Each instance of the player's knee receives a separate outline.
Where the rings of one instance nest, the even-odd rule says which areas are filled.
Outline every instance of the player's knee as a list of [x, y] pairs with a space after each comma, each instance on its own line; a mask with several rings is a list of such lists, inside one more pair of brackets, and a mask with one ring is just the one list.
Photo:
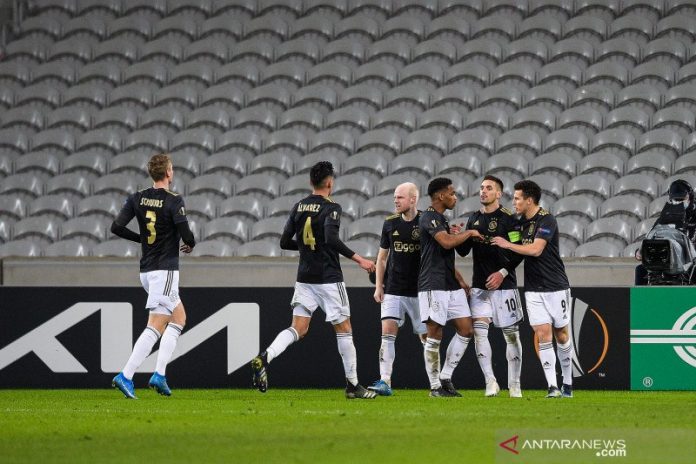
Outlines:
[[519, 334], [519, 332], [517, 328], [513, 328], [515, 329], [504, 329], [503, 331], [504, 337], [506, 341], [507, 344], [516, 344], [518, 340]]

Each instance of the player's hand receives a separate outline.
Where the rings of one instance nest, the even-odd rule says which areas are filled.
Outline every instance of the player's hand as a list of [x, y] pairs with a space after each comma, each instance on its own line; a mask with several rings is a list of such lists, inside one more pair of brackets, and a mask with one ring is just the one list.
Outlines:
[[471, 229], [466, 232], [470, 233], [469, 237], [466, 239], [483, 240], [484, 238], [479, 231], [474, 229]]
[[460, 234], [462, 231], [462, 226], [460, 223], [459, 225], [455, 224], [454, 225], [450, 225], [450, 234]]
[[374, 262], [370, 260], [360, 257], [357, 261], [359, 266], [364, 270], [368, 272], [368, 273], [375, 272], [376, 267]]
[[466, 296], [470, 298], [471, 288], [468, 283], [464, 280], [463, 279], [459, 281], [459, 283], [462, 289], [464, 289]]
[[376, 287], [374, 294], [374, 298], [377, 303], [382, 303], [383, 301], [384, 295], [384, 291], [383, 287], [378, 287], [377, 289]]
[[193, 248], [186, 244], [182, 244], [179, 249], [180, 249], [180, 251], [187, 254], [191, 253], [191, 252]]
[[504, 249], [509, 249], [511, 245], [511, 243], [502, 237], [498, 236], [492, 238], [490, 243], [493, 245], [497, 246]]
[[504, 276], [500, 272], [496, 271], [489, 276], [486, 281], [486, 286], [487, 290], [497, 290], [504, 280]]

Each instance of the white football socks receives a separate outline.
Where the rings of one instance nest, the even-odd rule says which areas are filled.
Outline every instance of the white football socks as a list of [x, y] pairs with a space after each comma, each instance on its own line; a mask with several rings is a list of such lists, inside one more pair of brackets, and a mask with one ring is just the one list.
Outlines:
[[571, 385], [573, 380], [572, 373], [572, 355], [573, 349], [571, 340], [570, 339], [564, 344], [557, 344], [557, 351], [558, 357], [561, 367], [562, 376], [564, 384]]
[[503, 333], [506, 341], [506, 356], [508, 364], [508, 387], [509, 387], [515, 384], [519, 385], [520, 383], [522, 360], [522, 346], [519, 334], [519, 330], [517, 326], [503, 329]]
[[489, 324], [483, 321], [476, 321], [473, 323], [474, 329], [474, 334], [475, 346], [478, 362], [484, 375], [486, 383], [495, 379], [492, 366], [492, 349], [488, 338]]
[[556, 356], [554, 351], [552, 342], [547, 342], [545, 343], [539, 343], [539, 355], [546, 379], [549, 387], [553, 386], [557, 387], [556, 372]]
[[127, 379], [131, 380], [136, 370], [150, 353], [153, 347], [160, 337], [160, 333], [154, 328], [148, 325], [141, 334], [134, 345], [133, 350], [122, 372]]
[[299, 335], [293, 327], [288, 327], [279, 333], [271, 344], [266, 350], [267, 356], [267, 361], [269, 363], [283, 352], [293, 343], [299, 340]]
[[395, 357], [395, 343], [396, 335], [382, 335], [381, 340], [381, 345], [379, 355], [380, 376], [381, 380], [385, 382], [389, 385], [391, 385], [391, 377], [393, 369], [393, 364]]
[[164, 377], [166, 368], [173, 355], [179, 336], [183, 330], [183, 326], [170, 322], [162, 335], [156, 364], [156, 372]]
[[434, 390], [441, 387], [440, 376], [440, 347], [441, 341], [433, 338], [427, 338], [424, 347], [424, 357], [426, 370], [429, 380], [431, 389]]
[[336, 333], [338, 350], [342, 358], [346, 379], [354, 386], [358, 384], [357, 367], [357, 357], [353, 339], [352, 333]]
[[455, 333], [450, 342], [447, 349], [445, 361], [443, 364], [442, 371], [440, 375], [441, 379], [451, 379], [454, 370], [465, 352], [468, 345], [471, 339], [470, 337], [463, 337], [456, 333]]

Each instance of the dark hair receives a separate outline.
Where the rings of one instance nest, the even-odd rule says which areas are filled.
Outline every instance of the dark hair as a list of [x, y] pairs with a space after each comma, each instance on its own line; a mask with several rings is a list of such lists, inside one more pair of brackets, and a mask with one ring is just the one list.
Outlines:
[[152, 156], [147, 165], [149, 173], [153, 181], [157, 182], [163, 180], [166, 176], [167, 171], [172, 162], [170, 158], [167, 154], [157, 154]]
[[312, 166], [310, 173], [310, 181], [313, 187], [318, 188], [322, 187], [327, 177], [334, 177], [334, 169], [332, 163], [327, 161], [321, 161]]
[[691, 196], [693, 195], [693, 190], [690, 184], [686, 181], [681, 179], [677, 179], [671, 183], [668, 190], [669, 200], [674, 201], [683, 201], [687, 199], [691, 200]]
[[429, 184], [427, 191], [428, 195], [432, 198], [435, 194], [449, 187], [452, 183], [451, 179], [442, 177], [433, 179]]
[[488, 180], [496, 183], [501, 191], [503, 191], [504, 187], [504, 185], [501, 179], [492, 175], [486, 175], [482, 180], [482, 182], [486, 180]]
[[541, 189], [538, 184], [532, 181], [528, 180], [524, 180], [517, 182], [514, 186], [514, 190], [518, 190], [522, 191], [523, 198], [532, 198], [534, 204], [538, 205], [541, 198]]

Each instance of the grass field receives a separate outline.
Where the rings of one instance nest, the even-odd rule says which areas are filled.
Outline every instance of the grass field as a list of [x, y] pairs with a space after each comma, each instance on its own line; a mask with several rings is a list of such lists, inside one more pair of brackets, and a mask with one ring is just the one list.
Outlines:
[[[482, 398], [482, 391], [463, 391], [464, 397], [456, 399], [428, 399], [426, 391], [400, 390], [393, 397], [367, 401], [346, 401], [341, 390], [270, 390], [265, 396], [253, 390], [176, 390], [171, 398], [159, 397], [152, 392], [140, 389], [138, 401], [129, 401], [113, 390], [0, 390], [0, 463], [115, 463], [138, 462], [161, 463], [187, 462], [268, 463], [386, 463], [495, 462], [496, 430], [529, 428], [608, 429], [643, 429], [649, 438], [650, 430], [679, 429], [694, 437], [696, 430], [696, 392], [620, 392], [578, 391], [573, 399], [546, 400], [542, 391], [525, 391], [524, 399]], [[623, 458], [616, 462], [646, 462]], [[696, 462], [693, 455], [680, 462]], [[667, 453], [663, 463], [674, 462]]]

